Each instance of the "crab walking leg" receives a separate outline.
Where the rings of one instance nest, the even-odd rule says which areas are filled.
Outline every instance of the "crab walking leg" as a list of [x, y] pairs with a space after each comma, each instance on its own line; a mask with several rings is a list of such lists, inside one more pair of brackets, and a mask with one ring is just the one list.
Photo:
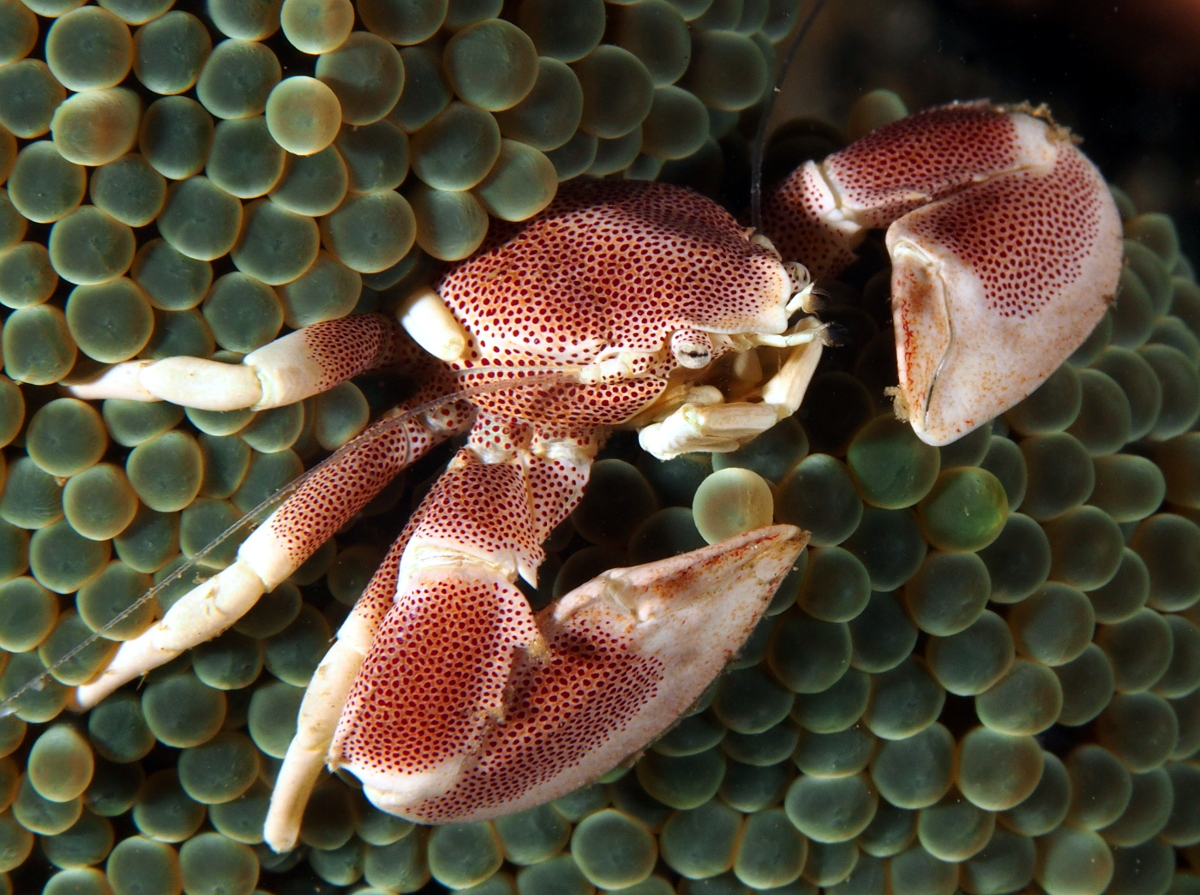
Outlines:
[[909, 420], [919, 437], [935, 446], [952, 441], [1026, 397], [1081, 344], [1097, 323], [1115, 293], [1122, 257], [1120, 217], [1101, 175], [1043, 109], [998, 106], [977, 102], [940, 107], [893, 122], [819, 163], [808, 162], [781, 184], [764, 210], [766, 226], [783, 255], [802, 259], [816, 277], [835, 274], [854, 259], [854, 249], [868, 229], [889, 226], [887, 243], [893, 262], [892, 296], [899, 374], [897, 414]]
[[262, 595], [278, 586], [403, 469], [437, 443], [468, 425], [472, 416], [464, 407], [457, 420], [445, 410], [435, 424], [419, 417], [396, 416], [385, 418], [313, 472], [240, 546], [234, 563], [180, 598], [157, 623], [137, 637], [123, 643], [111, 661], [94, 680], [77, 688], [73, 702], [80, 709], [90, 708], [121, 685], [166, 662], [183, 652], [220, 634], [247, 612]]
[[264, 840], [275, 852], [285, 852], [295, 847], [307, 802], [324, 766], [337, 723], [354, 681], [373, 642], [380, 624], [395, 596], [400, 558], [415, 526], [411, 521], [388, 553], [337, 633], [334, 643], [317, 667], [305, 692], [297, 717], [297, 729], [277, 774], [264, 827]]
[[260, 410], [286, 405], [327, 390], [363, 372], [397, 363], [405, 351], [404, 338], [396, 322], [380, 314], [361, 314], [310, 325], [282, 337], [246, 355], [239, 364], [228, 364], [202, 358], [182, 356], [156, 360], [135, 360], [113, 365], [93, 381], [69, 385], [68, 392], [81, 399], [121, 398], [138, 401], [166, 401], [193, 408], [222, 411], [246, 408]]

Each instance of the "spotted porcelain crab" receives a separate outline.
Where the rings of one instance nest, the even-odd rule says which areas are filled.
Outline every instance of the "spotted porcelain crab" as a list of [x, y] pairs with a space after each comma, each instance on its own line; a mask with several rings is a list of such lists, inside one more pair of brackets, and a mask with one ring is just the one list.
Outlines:
[[403, 469], [437, 443], [469, 429], [467, 441], [404, 528], [311, 679], [274, 791], [264, 837], [276, 850], [293, 847], [307, 798], [324, 765], [351, 770], [380, 809], [425, 822], [478, 821], [534, 806], [593, 780], [661, 734], [693, 702], [745, 640], [806, 541], [794, 526], [765, 527], [670, 560], [604, 573], [535, 615], [513, 581], [534, 581], [546, 536], [579, 502], [597, 447], [613, 427], [638, 427], [642, 445], [658, 456], [735, 449], [797, 410], [822, 348], [822, 327], [811, 315], [809, 272], [824, 277], [846, 266], [865, 230], [889, 225], [899, 384], [897, 406], [924, 441], [946, 444], [1025, 397], [1084, 340], [1113, 296], [1121, 258], [1121, 225], [1105, 183], [1067, 135], [1040, 110], [954, 104], [903, 119], [788, 177], [766, 204], [768, 239], [751, 233], [707, 198], [664, 184], [610, 181], [568, 184], [544, 213], [521, 225], [496, 225], [482, 249], [405, 303], [398, 320], [365, 314], [305, 327], [228, 365], [192, 358], [126, 362], [74, 390], [77, 396], [167, 400], [204, 409], [270, 408], [302, 399], [370, 369], [404, 364], [422, 375], [423, 389], [317, 468], [240, 547], [235, 563], [191, 591], [75, 695], [80, 709], [226, 628], [287, 577]]

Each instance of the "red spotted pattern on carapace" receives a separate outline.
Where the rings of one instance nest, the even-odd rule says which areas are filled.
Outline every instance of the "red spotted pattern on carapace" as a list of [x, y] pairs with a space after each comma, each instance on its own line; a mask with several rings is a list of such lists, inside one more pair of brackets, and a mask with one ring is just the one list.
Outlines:
[[676, 364], [669, 350], [670, 336], [681, 328], [715, 333], [781, 333], [787, 324], [784, 310], [792, 284], [776, 255], [748, 239], [750, 232], [713, 202], [690, 191], [659, 183], [591, 181], [565, 184], [546, 211], [523, 225], [496, 222], [481, 252], [446, 275], [438, 285], [438, 293], [472, 339], [467, 357], [453, 365], [464, 385], [525, 373], [552, 372], [566, 365], [582, 366], [627, 351], [635, 379], [613, 377], [595, 386], [528, 387], [479, 395], [471, 400], [497, 414], [557, 425], [613, 425], [632, 417], [653, 399]]

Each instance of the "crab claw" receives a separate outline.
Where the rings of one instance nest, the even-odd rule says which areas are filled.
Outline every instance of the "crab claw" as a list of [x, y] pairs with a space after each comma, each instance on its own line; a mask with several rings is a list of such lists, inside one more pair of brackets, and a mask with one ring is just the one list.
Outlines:
[[1061, 140], [1053, 165], [1002, 174], [905, 215], [889, 227], [886, 242], [893, 261], [892, 298], [900, 388], [898, 405], [922, 440], [937, 446], [951, 442], [1027, 397], [1085, 340], [1112, 301], [1120, 271], [1122, 251], [1120, 220], [1107, 187], [1094, 166], [1070, 143]]
[[887, 245], [893, 261], [892, 300], [899, 378], [897, 409], [923, 441], [939, 446], [955, 440], [1028, 396], [1086, 339], [1114, 297], [1122, 259], [1121, 223], [1113, 200], [1099, 172], [1076, 147], [1069, 133], [1051, 121], [1046, 110], [976, 102], [947, 105], [898, 120], [818, 163], [808, 162], [783, 182], [764, 211], [768, 227], [784, 256], [801, 258], [816, 276], [835, 274], [854, 259], [854, 249], [868, 229], [888, 226]]
[[[393, 698], [350, 701], [335, 739], [330, 761], [354, 772], [363, 781], [365, 794], [383, 810], [426, 823], [453, 823], [489, 819], [538, 805], [591, 782], [663, 733], [701, 694], [748, 637], [808, 538], [793, 526], [775, 526], [754, 531], [690, 553], [633, 568], [611, 570], [570, 592], [535, 618], [547, 650], [518, 649], [510, 653], [502, 704], [485, 710], [431, 706], [421, 716], [450, 718], [443, 730], [407, 725]], [[496, 617], [489, 602], [469, 597], [480, 581], [463, 581], [464, 598], [428, 607], [470, 640], [513, 626], [511, 617]], [[377, 694], [393, 691], [397, 684], [383, 655], [364, 662], [363, 671], [355, 690]], [[439, 681], [462, 669], [432, 669], [401, 698], [436, 701]], [[437, 768], [413, 772], [412, 755], [428, 756], [430, 748], [445, 758]], [[495, 665], [479, 674], [485, 689], [493, 684]], [[468, 606], [478, 606], [477, 617], [463, 617]], [[375, 650], [396, 653], [394, 643]], [[464, 728], [473, 734], [460, 740]]]

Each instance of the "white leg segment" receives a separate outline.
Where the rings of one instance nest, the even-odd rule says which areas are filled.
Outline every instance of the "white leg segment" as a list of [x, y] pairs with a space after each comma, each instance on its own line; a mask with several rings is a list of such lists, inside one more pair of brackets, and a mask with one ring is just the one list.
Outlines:
[[777, 408], [779, 419], [792, 416], [799, 408], [816, 369], [822, 353], [824, 342], [814, 341], [799, 346], [791, 352], [777, 373], [763, 385], [761, 392], [763, 403]]
[[136, 360], [116, 364], [105, 369], [98, 377], [85, 381], [76, 381], [69, 377], [63, 383], [70, 394], [82, 400], [100, 400], [109, 398], [148, 402], [160, 400], [142, 384], [140, 377], [143, 370], [158, 362], [151, 360]]
[[337, 633], [335, 642], [314, 673], [306, 691], [297, 717], [297, 730], [278, 772], [264, 826], [264, 841], [276, 852], [289, 851], [297, 844], [306, 804], [326, 762], [332, 740], [351, 688], [371, 647], [382, 620], [395, 595], [399, 558], [415, 525], [410, 521]]
[[686, 403], [660, 422], [639, 430], [638, 437], [641, 447], [661, 460], [668, 460], [685, 453], [698, 451], [727, 452], [737, 450], [742, 444], [775, 425], [779, 421], [775, 409], [769, 405], [739, 402], [727, 404], [705, 405]]
[[296, 846], [305, 808], [325, 763], [331, 741], [351, 687], [360, 670], [370, 643], [369, 635], [365, 645], [359, 643], [360, 637], [346, 637], [346, 627], [356, 620], [352, 614], [338, 634], [338, 638], [317, 668], [306, 690], [297, 719], [297, 731], [289, 746], [277, 776], [264, 826], [264, 842], [276, 852], [289, 851]]
[[93, 381], [71, 384], [67, 391], [82, 399], [120, 398], [141, 401], [166, 401], [198, 409], [222, 411], [247, 408], [259, 411], [289, 404], [325, 391], [348, 378], [393, 359], [395, 325], [380, 315], [371, 314], [348, 317], [308, 326], [278, 339], [246, 355], [240, 364], [228, 364], [201, 358], [182, 356], [153, 361], [135, 360], [114, 365]]
[[252, 355], [247, 355], [240, 366], [194, 357], [177, 357], [165, 358], [140, 370], [138, 375], [139, 383], [156, 399], [205, 410], [216, 410], [220, 411], [247, 408], [257, 409], [264, 396], [258, 369], [248, 360]]
[[446, 362], [459, 361], [465, 354], [469, 340], [464, 330], [434, 289], [426, 287], [409, 296], [398, 310], [398, 318], [401, 325], [418, 344], [432, 355]]
[[169, 661], [186, 650], [219, 635], [249, 611], [263, 594], [275, 588], [299, 566], [286, 552], [268, 525], [262, 525], [241, 545], [234, 563], [187, 593], [174, 604], [161, 620], [137, 637], [122, 644], [109, 664], [96, 679], [77, 688], [74, 703], [77, 708], [86, 709], [95, 705], [120, 686]]

